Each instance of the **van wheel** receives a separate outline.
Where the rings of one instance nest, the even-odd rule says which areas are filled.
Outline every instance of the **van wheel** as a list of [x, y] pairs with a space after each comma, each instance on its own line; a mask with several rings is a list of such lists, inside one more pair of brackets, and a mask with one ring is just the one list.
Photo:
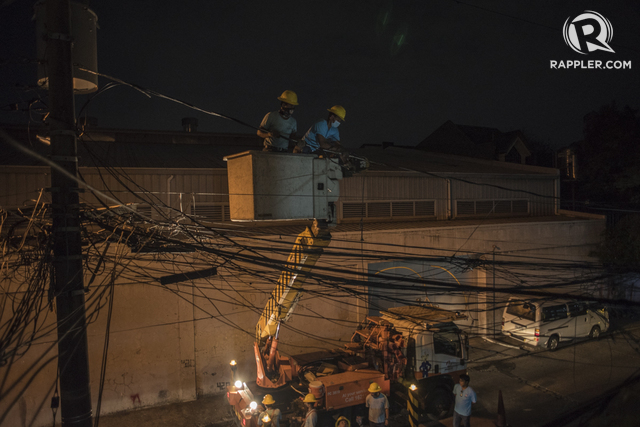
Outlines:
[[559, 342], [559, 338], [558, 335], [552, 335], [549, 339], [547, 346], [550, 351], [554, 351], [557, 350]]
[[596, 326], [593, 327], [590, 332], [589, 337], [595, 339], [599, 338], [601, 332], [600, 327], [596, 325]]
[[450, 396], [451, 393], [443, 389], [438, 388], [428, 394], [427, 401], [427, 413], [431, 415], [435, 419], [439, 420], [445, 418], [450, 414], [452, 407], [453, 402]]

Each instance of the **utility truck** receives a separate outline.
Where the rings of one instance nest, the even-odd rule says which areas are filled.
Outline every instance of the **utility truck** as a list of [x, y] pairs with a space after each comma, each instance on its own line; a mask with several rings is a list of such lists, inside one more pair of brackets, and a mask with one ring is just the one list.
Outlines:
[[[333, 348], [290, 356], [281, 355], [278, 349], [280, 325], [288, 320], [301, 296], [305, 279], [331, 241], [330, 226], [335, 217], [333, 206], [339, 195], [339, 181], [342, 177], [341, 168], [333, 159], [307, 155], [277, 153], [247, 152], [226, 158], [228, 166], [231, 220], [248, 221], [313, 219], [313, 223], [298, 236], [286, 264], [257, 324], [254, 346], [257, 377], [255, 382], [240, 382], [228, 387], [227, 397], [232, 413], [240, 426], [257, 426], [261, 401], [266, 394], [272, 395], [283, 415], [282, 425], [297, 425], [294, 421], [305, 413], [301, 398], [309, 393], [315, 396], [319, 413], [319, 427], [334, 426], [336, 417], [343, 415], [352, 420], [358, 415], [366, 416], [364, 404], [371, 383], [376, 382], [389, 398], [393, 410], [408, 409], [409, 421], [414, 425], [426, 417], [443, 418], [451, 412], [453, 401], [452, 389], [460, 374], [465, 373], [468, 348], [468, 339], [454, 322], [465, 318], [458, 313], [426, 305], [395, 307], [382, 312], [377, 316], [367, 316], [343, 348]], [[290, 209], [284, 209], [280, 204], [293, 205]], [[302, 197], [303, 203], [290, 192]]]

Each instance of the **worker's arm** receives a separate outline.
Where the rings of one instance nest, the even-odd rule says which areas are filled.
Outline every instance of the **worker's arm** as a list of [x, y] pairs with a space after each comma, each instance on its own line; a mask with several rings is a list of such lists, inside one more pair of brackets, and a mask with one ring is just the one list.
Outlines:
[[389, 409], [387, 406], [385, 409], [385, 425], [388, 425], [389, 423]]
[[338, 151], [342, 149], [338, 141], [328, 140], [321, 135], [319, 134], [318, 133], [317, 138], [319, 144], [322, 149]]
[[349, 154], [347, 150], [343, 148], [339, 141], [329, 140], [325, 138], [321, 135], [317, 135], [317, 137], [319, 144], [322, 149], [338, 152], [344, 164], [348, 162]]
[[279, 138], [280, 134], [277, 130], [268, 131], [261, 129], [257, 130], [257, 135], [262, 138], [266, 138], [270, 137], [275, 138], [273, 139]]
[[272, 113], [267, 113], [264, 117], [257, 131], [257, 135], [262, 138], [266, 138], [270, 137], [274, 139], [278, 138], [280, 135], [278, 131], [274, 129], [275, 130], [268, 130], [275, 125], [273, 124]]
[[301, 137], [302, 136], [298, 134], [296, 130], [295, 132], [291, 133], [289, 137], [290, 141], [295, 142], [293, 143], [299, 144]]

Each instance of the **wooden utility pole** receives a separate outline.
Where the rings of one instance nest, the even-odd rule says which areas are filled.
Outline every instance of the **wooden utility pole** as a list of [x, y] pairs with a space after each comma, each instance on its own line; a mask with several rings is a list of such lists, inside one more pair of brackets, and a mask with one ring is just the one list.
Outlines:
[[54, 272], [52, 282], [56, 297], [58, 344], [58, 367], [59, 373], [62, 426], [91, 427], [92, 422], [87, 343], [85, 304], [79, 212], [79, 185], [72, 177], [78, 177], [77, 150], [71, 47], [72, 49], [70, 0], [46, 0], [47, 55], [45, 59], [48, 74], [50, 113], [49, 119], [52, 154], [51, 160], [69, 173], [70, 177], [55, 168], [51, 168], [53, 259]]

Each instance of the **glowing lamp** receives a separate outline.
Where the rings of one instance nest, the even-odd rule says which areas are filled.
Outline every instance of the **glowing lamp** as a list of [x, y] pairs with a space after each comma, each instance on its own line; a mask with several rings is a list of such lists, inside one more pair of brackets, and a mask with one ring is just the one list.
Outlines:
[[415, 384], [413, 384], [409, 387], [411, 391], [415, 391], [417, 388]]
[[262, 418], [263, 423], [267, 423], [271, 421], [271, 420], [268, 414], [264, 414], [266, 415]]
[[255, 401], [251, 401], [249, 407], [250, 405], [251, 410], [256, 410], [257, 408], [257, 403]]
[[237, 389], [241, 389], [243, 388], [243, 384], [242, 381], [238, 380], [236, 381], [235, 381], [234, 385], [236, 388]]

